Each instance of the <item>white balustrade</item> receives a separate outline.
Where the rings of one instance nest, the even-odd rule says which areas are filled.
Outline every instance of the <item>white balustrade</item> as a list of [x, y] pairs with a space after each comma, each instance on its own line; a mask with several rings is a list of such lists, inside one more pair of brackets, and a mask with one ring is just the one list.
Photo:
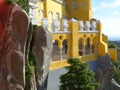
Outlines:
[[59, 20], [55, 19], [53, 19], [52, 27], [54, 31], [54, 32], [58, 32], [59, 27], [60, 29], [60, 24]]
[[90, 26], [91, 28], [90, 21], [86, 21], [85, 25], [85, 29], [86, 31], [90, 31]]
[[80, 20], [78, 23], [79, 25], [79, 31], [83, 31], [84, 29], [84, 22]]
[[96, 22], [94, 20], [91, 25], [91, 27], [92, 31], [96, 31]]
[[48, 28], [49, 26], [48, 19], [46, 18], [42, 18], [42, 23], [41, 23], [43, 27]]
[[68, 20], [67, 19], [63, 19], [62, 22], [62, 30], [65, 32], [69, 31], [68, 30]]

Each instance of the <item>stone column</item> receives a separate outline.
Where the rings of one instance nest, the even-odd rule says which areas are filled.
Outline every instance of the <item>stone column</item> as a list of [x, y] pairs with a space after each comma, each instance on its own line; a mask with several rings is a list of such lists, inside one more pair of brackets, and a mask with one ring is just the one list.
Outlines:
[[64, 59], [62, 57], [62, 47], [60, 47], [60, 60]]
[[85, 49], [85, 45], [83, 45], [83, 55], [85, 55], [86, 51]]
[[90, 53], [91, 55], [93, 50], [92, 49], [92, 44], [90, 44]]

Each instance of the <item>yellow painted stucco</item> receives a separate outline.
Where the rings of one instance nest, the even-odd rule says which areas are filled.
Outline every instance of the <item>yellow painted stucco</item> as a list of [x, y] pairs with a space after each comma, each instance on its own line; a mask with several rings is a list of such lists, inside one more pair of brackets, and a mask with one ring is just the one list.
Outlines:
[[[74, 17], [79, 20], [90, 20], [92, 17], [92, 0], [65, 0], [66, 4], [66, 11], [68, 14], [68, 19], [70, 19]], [[73, 6], [73, 3], [76, 2], [77, 5], [75, 9]]]
[[117, 60], [117, 49], [110, 49], [108, 50], [110, 55], [110, 56], [112, 60]]
[[[79, 33], [78, 30], [78, 23], [76, 22], [69, 22], [69, 31], [71, 31], [71, 33], [67, 34], [62, 33], [64, 34], [59, 34], [55, 33], [57, 34], [52, 34], [52, 37], [54, 41], [57, 40], [58, 42], [58, 46], [59, 48], [63, 46], [62, 43], [63, 41], [67, 39], [68, 43], [68, 46], [71, 48], [68, 48], [68, 56], [72, 58], [78, 58], [79, 57], [78, 52], [78, 43], [79, 39], [82, 39], [82, 44], [85, 45], [86, 43], [86, 39], [88, 39], [89, 37], [90, 41], [89, 43], [93, 44], [94, 42], [95, 44], [94, 39], [95, 38], [99, 35], [98, 34], [97, 32], [93, 32], [91, 33], [87, 32]], [[61, 37], [63, 38], [60, 38]]]
[[[56, 61], [51, 63], [50, 68], [50, 70], [53, 70], [65, 67], [65, 66], [69, 66], [71, 64], [68, 64], [68, 60], [63, 60], [59, 61]], [[90, 55], [83, 56], [81, 57], [82, 56], [77, 57], [81, 60], [80, 61], [84, 63], [85, 62], [89, 62], [95, 60], [99, 59], [98, 58], [98, 55], [96, 54], [92, 54]]]
[[[58, 41], [58, 47], [61, 48], [62, 48], [62, 44], [65, 39], [69, 40], [68, 41], [68, 47], [69, 45], [68, 52], [68, 57], [71, 58], [80, 58], [83, 62], [90, 61], [92, 59], [97, 60], [97, 56], [105, 56], [108, 51], [108, 37], [104, 35], [102, 35], [102, 24], [97, 20], [95, 18], [95, 21], [97, 21], [97, 28], [98, 32], [81, 32], [83, 33], [78, 32], [79, 29], [78, 22], [69, 22], [69, 25], [68, 30], [72, 32], [70, 33], [52, 33], [52, 37], [53, 41], [56, 40]], [[52, 20], [57, 18], [57, 12], [59, 15], [59, 19], [65, 18], [69, 20], [70, 19], [74, 17], [75, 18], [78, 20], [81, 20], [86, 21], [91, 20], [91, 22], [93, 18], [92, 11], [92, 0], [64, 0], [64, 3], [59, 3], [59, 0], [45, 0], [37, 2], [38, 7], [39, 6], [36, 10], [36, 16], [38, 25], [41, 25], [41, 22], [40, 11], [43, 11], [43, 18], [48, 18], [49, 23], [50, 25], [52, 24]], [[82, 39], [82, 44], [83, 46], [86, 45], [86, 41], [88, 37], [90, 40], [90, 42], [89, 43], [94, 45], [94, 51], [96, 51], [96, 54], [94, 55], [88, 55], [88, 57], [80, 56], [78, 54], [78, 43], [79, 39]], [[50, 67], [50, 70], [57, 69], [55, 68], [60, 68], [68, 65], [67, 61], [60, 61], [58, 62], [53, 62]], [[115, 50], [109, 50], [110, 55], [112, 59], [117, 59], [116, 55], [117, 55]], [[52, 18], [51, 20], [50, 16], [50, 12], [52, 12]], [[73, 7], [73, 3], [76, 3], [76, 7]]]
[[99, 30], [99, 35], [98, 38], [99, 38], [98, 42], [99, 40], [98, 45], [98, 55], [103, 56], [107, 55], [105, 54], [108, 53], [108, 47], [107, 42], [106, 44], [103, 40], [103, 39], [102, 35], [103, 37], [102, 32], [102, 25], [100, 21], [99, 21], [97, 25], [97, 30]]

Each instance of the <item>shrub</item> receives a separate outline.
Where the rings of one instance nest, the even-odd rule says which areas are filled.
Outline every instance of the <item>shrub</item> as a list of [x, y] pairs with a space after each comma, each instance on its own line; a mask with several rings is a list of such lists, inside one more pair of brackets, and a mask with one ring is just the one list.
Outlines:
[[70, 59], [69, 58], [68, 63], [71, 65], [65, 68], [69, 71], [68, 72], [60, 77], [60, 81], [61, 85], [60, 86], [60, 90], [95, 90], [95, 86], [96, 87], [100, 84], [96, 83], [95, 84], [94, 74], [93, 72], [89, 70], [88, 65], [85, 63], [81, 63], [79, 59], [75, 58], [77, 59]]
[[119, 84], [120, 84], [120, 61], [118, 60], [116, 61], [112, 61], [112, 62], [114, 66], [114, 77], [113, 77], [115, 81]]
[[113, 43], [109, 43], [108, 47], [111, 48], [116, 48], [116, 45]]

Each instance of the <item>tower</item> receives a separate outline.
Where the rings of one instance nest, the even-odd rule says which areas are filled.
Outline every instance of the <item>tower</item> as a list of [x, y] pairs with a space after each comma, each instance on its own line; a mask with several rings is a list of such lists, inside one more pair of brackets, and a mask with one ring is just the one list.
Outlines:
[[68, 14], [68, 17], [69, 19], [74, 17], [78, 20], [90, 20], [92, 17], [92, 0], [65, 0], [66, 4], [66, 10]]

